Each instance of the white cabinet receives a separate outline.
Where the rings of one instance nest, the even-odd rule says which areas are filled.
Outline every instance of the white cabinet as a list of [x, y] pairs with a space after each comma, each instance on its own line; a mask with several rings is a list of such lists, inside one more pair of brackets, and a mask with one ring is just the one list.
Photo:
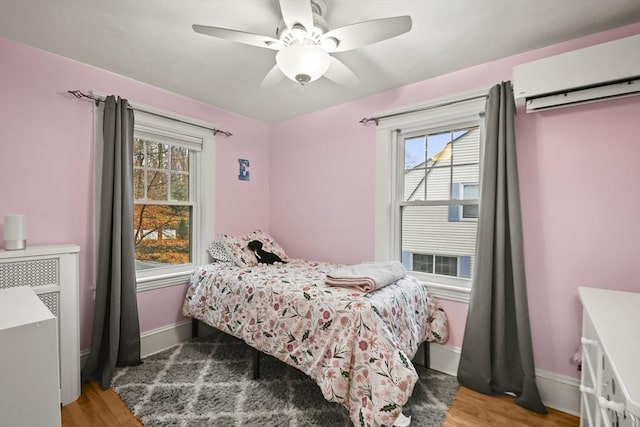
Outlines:
[[56, 318], [28, 286], [0, 289], [0, 427], [39, 427], [60, 426], [58, 344]]
[[60, 389], [60, 403], [65, 405], [74, 401], [79, 397], [81, 389], [80, 382], [80, 362], [78, 312], [78, 264], [79, 246], [71, 244], [44, 246], [30, 246], [23, 250], [6, 251], [0, 249], [0, 289], [7, 289], [24, 286], [29, 287], [38, 297], [57, 319], [57, 330], [59, 354]]
[[581, 427], [640, 427], [640, 293], [636, 293], [589, 288], [578, 288], [583, 309], [582, 354], [581, 403]]

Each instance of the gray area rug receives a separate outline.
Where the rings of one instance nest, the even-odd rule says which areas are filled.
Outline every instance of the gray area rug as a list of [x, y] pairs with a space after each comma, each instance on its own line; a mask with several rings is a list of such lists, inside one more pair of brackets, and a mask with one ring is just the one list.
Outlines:
[[[145, 426], [177, 426], [188, 427], [219, 426], [223, 427], [256, 426], [265, 427], [352, 426], [347, 410], [338, 404], [326, 401], [315, 382], [298, 370], [264, 354], [260, 358], [260, 379], [252, 379], [252, 349], [240, 340], [222, 333], [216, 333], [208, 337], [198, 338], [145, 358], [140, 366], [117, 369], [112, 386], [132, 412], [141, 419]], [[459, 386], [455, 377], [416, 366], [420, 378], [408, 403], [402, 412], [412, 417], [411, 427], [441, 426]]]

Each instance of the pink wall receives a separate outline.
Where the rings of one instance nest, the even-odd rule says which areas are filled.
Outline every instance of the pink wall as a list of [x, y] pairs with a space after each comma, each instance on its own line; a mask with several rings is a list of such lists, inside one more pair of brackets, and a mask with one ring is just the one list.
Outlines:
[[[235, 135], [231, 138], [217, 138], [216, 228], [221, 232], [242, 233], [258, 227], [268, 230], [292, 256], [350, 263], [374, 258], [375, 127], [361, 125], [357, 120], [383, 111], [509, 80], [512, 65], [640, 32], [640, 23], [438, 77], [270, 126], [101, 70], [0, 38], [0, 213], [26, 213], [29, 244], [78, 243], [81, 247], [80, 290], [81, 349], [89, 347], [93, 305], [90, 289], [94, 272], [92, 111], [90, 102], [77, 101], [66, 94], [69, 89], [115, 93], [134, 101], [212, 122]], [[640, 250], [640, 228], [633, 214], [640, 210], [640, 192], [635, 188], [640, 180], [640, 144], [636, 143], [640, 132], [640, 97], [535, 114], [518, 114], [517, 128], [527, 274], [536, 367], [565, 375], [578, 375], [568, 361], [576, 348], [580, 325], [580, 308], [577, 296], [577, 286], [593, 286], [640, 291], [640, 267], [634, 261]], [[141, 327], [143, 332], [179, 321], [183, 286], [138, 293]], [[443, 300], [451, 320], [451, 345], [461, 346], [467, 305]], [[250, 159], [251, 182], [237, 181], [237, 158]]]
[[[568, 361], [577, 348], [581, 321], [577, 286], [587, 286], [640, 291], [640, 264], [634, 261], [640, 251], [640, 227], [637, 220], [640, 198], [637, 184], [640, 180], [640, 119], [640, 96], [536, 114], [519, 113], [516, 121], [529, 301], [535, 359], [538, 368], [570, 376], [579, 375]], [[375, 126], [358, 124], [359, 119], [387, 110], [510, 80], [513, 65], [551, 55], [639, 33], [638, 24], [496, 61], [424, 81], [273, 125], [270, 134], [271, 232], [292, 256], [344, 262], [354, 262], [374, 258], [375, 145]], [[466, 304], [443, 301], [451, 322], [451, 346], [461, 346], [466, 314]]]
[[[133, 101], [215, 123], [218, 127], [233, 132], [232, 138], [217, 137], [216, 230], [232, 233], [242, 233], [258, 227], [268, 228], [269, 179], [268, 126], [115, 74], [0, 38], [0, 222], [6, 213], [24, 213], [27, 218], [28, 245], [72, 242], [80, 245], [80, 315], [81, 349], [90, 347], [93, 306], [91, 287], [94, 273], [93, 192], [93, 118], [91, 102], [77, 100], [65, 92], [72, 89], [116, 94]], [[148, 331], [183, 319], [180, 314], [185, 287], [172, 287], [138, 294], [141, 330]], [[238, 157], [251, 160], [251, 181], [238, 181]]]
[[567, 360], [578, 348], [581, 320], [581, 307], [577, 294], [578, 286], [605, 288], [640, 292], [640, 265], [637, 261], [640, 248], [640, 226], [637, 213], [640, 208], [640, 191], [636, 188], [640, 180], [640, 143], [640, 96], [536, 114], [518, 116], [518, 141], [526, 262], [535, 356], [539, 366], [550, 371], [568, 374], [576, 372]]

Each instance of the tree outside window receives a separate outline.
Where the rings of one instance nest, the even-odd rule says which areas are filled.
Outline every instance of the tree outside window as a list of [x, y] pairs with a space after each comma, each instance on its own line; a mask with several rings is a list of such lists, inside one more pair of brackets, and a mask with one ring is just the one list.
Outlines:
[[191, 232], [192, 216], [194, 204], [191, 198], [190, 184], [191, 170], [190, 152], [188, 148], [136, 137], [134, 141], [134, 224], [136, 259], [136, 269], [140, 270], [178, 264], [186, 264], [191, 262], [192, 244]]

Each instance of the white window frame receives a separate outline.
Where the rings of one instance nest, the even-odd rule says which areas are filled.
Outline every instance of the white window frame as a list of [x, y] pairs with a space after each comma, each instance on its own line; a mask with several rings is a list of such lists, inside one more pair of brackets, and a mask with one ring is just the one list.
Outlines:
[[[465, 200], [464, 193], [464, 188], [467, 186], [477, 186], [478, 188], [478, 193], [479, 191], [479, 182], [463, 182], [465, 183], [460, 183], [461, 188], [460, 189], [460, 200]], [[466, 205], [462, 205], [462, 207], [459, 211], [459, 221], [466, 221], [477, 222], [478, 218], [474, 217], [470, 217], [468, 218], [464, 217], [464, 206]]]
[[[166, 287], [187, 284], [195, 267], [209, 262], [207, 248], [215, 233], [215, 192], [216, 138], [211, 129], [217, 128], [214, 124], [132, 102], [136, 109], [134, 113], [134, 135], [138, 135], [170, 144], [179, 145], [190, 148], [190, 170], [190, 191], [193, 191], [193, 204], [191, 230], [191, 262], [186, 264], [136, 271], [137, 292], [141, 292]], [[102, 135], [101, 137], [103, 104], [94, 109], [94, 116], [96, 148], [96, 178], [101, 172]], [[96, 207], [100, 201], [99, 179], [96, 179]], [[95, 96], [104, 98], [104, 95], [94, 93]], [[100, 220], [97, 216], [96, 228]], [[96, 208], [96, 215], [101, 211]]]
[[[399, 156], [398, 146], [400, 130], [404, 135], [427, 129], [430, 133], [453, 129], [480, 126], [481, 137], [480, 144], [484, 146], [484, 122], [483, 115], [489, 88], [484, 88], [443, 98], [439, 98], [424, 104], [410, 106], [402, 109], [376, 114], [380, 116], [394, 115], [379, 121], [376, 133], [376, 188], [375, 211], [375, 259], [381, 261], [396, 260], [401, 262], [401, 248], [399, 210], [397, 204], [402, 185], [397, 178], [403, 165]], [[433, 295], [440, 298], [468, 303], [471, 289], [471, 279], [414, 272], [408, 273], [425, 282]], [[480, 170], [482, 167], [482, 149], [481, 147]], [[425, 111], [410, 112], [421, 109]]]

